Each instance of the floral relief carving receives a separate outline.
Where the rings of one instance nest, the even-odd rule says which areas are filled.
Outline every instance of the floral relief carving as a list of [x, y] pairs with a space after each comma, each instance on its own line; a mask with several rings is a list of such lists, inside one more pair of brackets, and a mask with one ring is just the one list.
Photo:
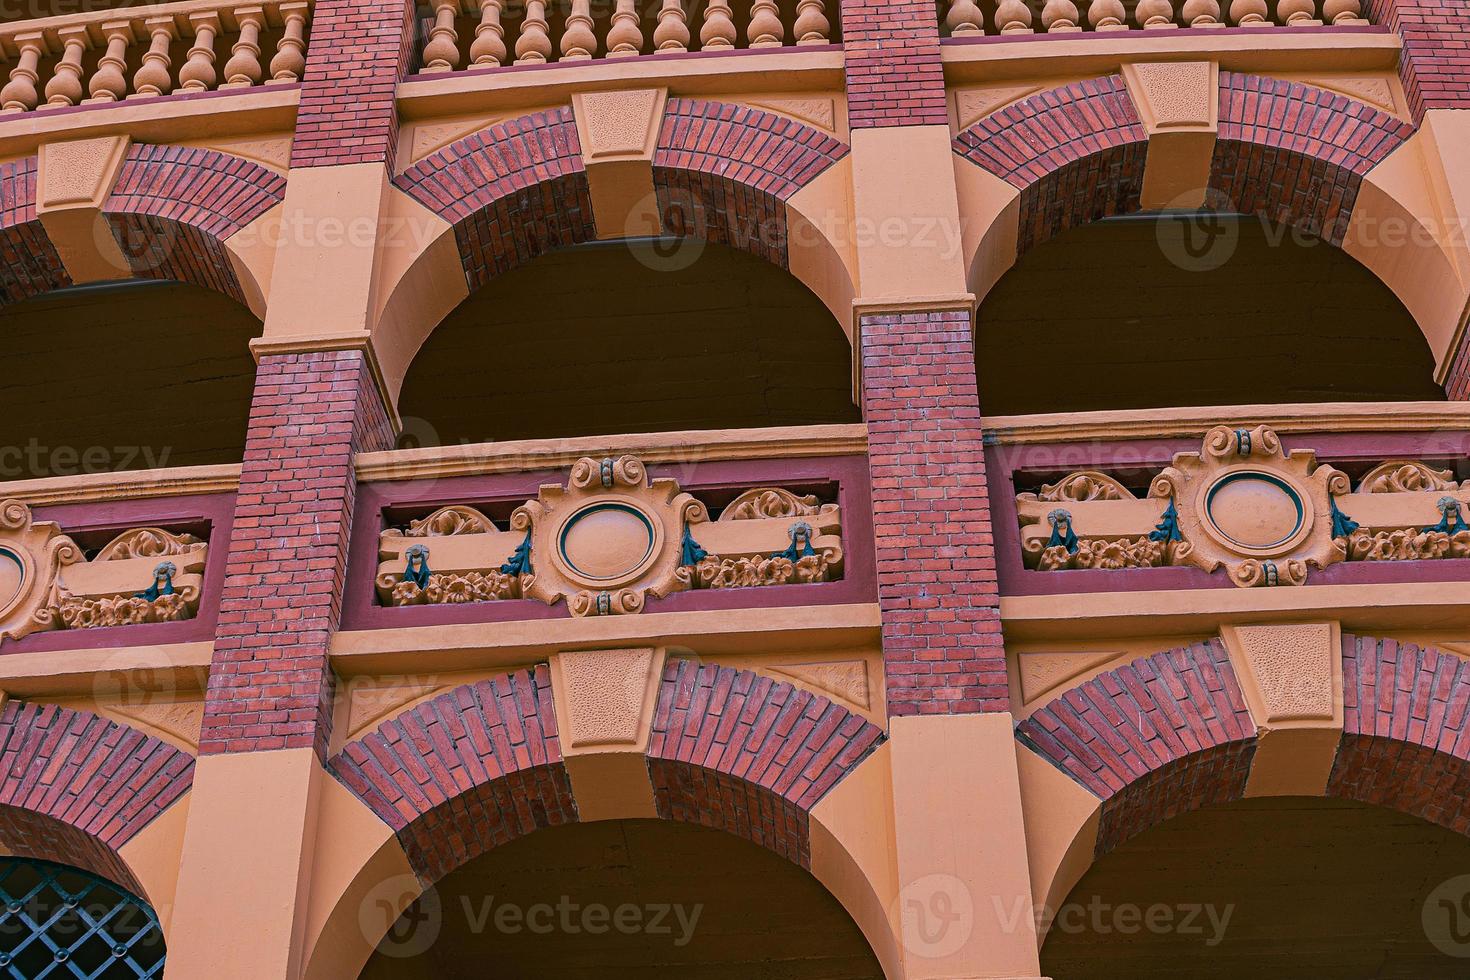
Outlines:
[[[1448, 472], [1417, 461], [1396, 460], [1383, 463], [1365, 474], [1354, 493], [1349, 476], [1319, 461], [1311, 450], [1284, 451], [1276, 433], [1264, 426], [1249, 428], [1220, 425], [1206, 434], [1199, 453], [1182, 453], [1153, 478], [1146, 499], [1139, 500], [1112, 477], [1096, 471], [1081, 471], [1017, 498], [1025, 563], [1036, 570], [1123, 569], [1190, 564], [1210, 572], [1222, 568], [1236, 585], [1249, 588], [1307, 584], [1311, 573], [1342, 561], [1391, 561], [1470, 557], [1470, 528], [1463, 515], [1466, 493]], [[1067, 510], [1050, 506], [1057, 501], [1067, 502]]]

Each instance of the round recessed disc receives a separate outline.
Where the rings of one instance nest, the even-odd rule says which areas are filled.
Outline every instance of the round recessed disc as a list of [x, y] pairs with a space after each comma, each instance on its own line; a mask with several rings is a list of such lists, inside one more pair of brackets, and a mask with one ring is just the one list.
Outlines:
[[8, 610], [20, 593], [24, 580], [24, 570], [19, 557], [7, 550], [0, 548], [0, 613]]
[[654, 532], [650, 521], [634, 508], [619, 504], [601, 504], [586, 509], [574, 515], [566, 525], [561, 536], [561, 555], [572, 570], [588, 579], [615, 580], [635, 572], [646, 561], [654, 545]]
[[1267, 549], [1288, 543], [1301, 527], [1304, 515], [1300, 497], [1292, 488], [1280, 480], [1262, 473], [1244, 472], [1229, 475], [1216, 484], [1209, 493], [1207, 505], [1209, 518], [1219, 532], [1233, 544], [1252, 549]]

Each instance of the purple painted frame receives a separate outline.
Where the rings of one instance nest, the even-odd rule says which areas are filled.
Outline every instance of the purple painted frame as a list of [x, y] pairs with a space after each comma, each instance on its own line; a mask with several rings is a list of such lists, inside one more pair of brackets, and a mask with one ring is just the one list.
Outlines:
[[[843, 516], [844, 577], [837, 582], [763, 587], [758, 589], [695, 590], [647, 600], [644, 613], [876, 602], [877, 590], [870, 490], [866, 457], [841, 456], [649, 465], [649, 477], [676, 477], [684, 491], [745, 490], [765, 486], [835, 483]], [[387, 607], [377, 605], [374, 582], [378, 565], [377, 539], [386, 526], [383, 513], [394, 508], [432, 508], [460, 503], [481, 504], [532, 499], [543, 484], [565, 484], [567, 467], [532, 472], [434, 480], [365, 484], [359, 488], [353, 526], [341, 629], [352, 630], [571, 618], [564, 601], [552, 606], [529, 599], [435, 606]]]
[[176, 622], [109, 627], [81, 630], [56, 630], [32, 634], [20, 640], [0, 640], [0, 655], [67, 650], [170, 644], [213, 640], [219, 608], [219, 600], [229, 552], [236, 494], [228, 493], [106, 502], [39, 506], [33, 508], [34, 520], [58, 522], [64, 533], [74, 536], [152, 526], [208, 525], [207, 537], [210, 546], [203, 581], [199, 615], [194, 619]]
[[[1199, 439], [1159, 439], [1100, 442], [1074, 442], [1003, 446], [993, 443], [986, 447], [990, 500], [994, 521], [999, 585], [1002, 596], [1028, 596], [1159, 590], [1236, 588], [1221, 571], [1213, 574], [1191, 567], [1096, 570], [1040, 571], [1023, 566], [1015, 482], [1017, 472], [1056, 473], [1081, 469], [1124, 470], [1137, 467], [1158, 468], [1168, 464], [1176, 453], [1198, 452]], [[1368, 465], [1395, 458], [1421, 459], [1454, 469], [1470, 458], [1470, 432], [1453, 430], [1409, 433], [1295, 433], [1281, 435], [1284, 452], [1311, 448], [1321, 461], [1355, 473]], [[1343, 562], [1313, 573], [1308, 585], [1470, 581], [1470, 558], [1406, 562]]]

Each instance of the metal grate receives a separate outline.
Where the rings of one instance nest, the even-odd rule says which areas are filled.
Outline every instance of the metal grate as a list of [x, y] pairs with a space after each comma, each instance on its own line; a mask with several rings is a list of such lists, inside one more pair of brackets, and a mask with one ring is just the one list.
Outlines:
[[30, 859], [0, 857], [0, 980], [132, 980], [162, 977], [165, 953], [163, 936], [155, 913], [145, 902], [104, 879], [71, 867]]

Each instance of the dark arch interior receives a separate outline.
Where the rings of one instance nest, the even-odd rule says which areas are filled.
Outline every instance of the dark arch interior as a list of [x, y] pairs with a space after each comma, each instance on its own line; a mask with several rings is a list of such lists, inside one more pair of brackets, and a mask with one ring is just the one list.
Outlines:
[[491, 282], [468, 298], [431, 335], [410, 368], [399, 400], [408, 441], [424, 444], [843, 422], [859, 420], [852, 401], [850, 347], [840, 326], [819, 299], [790, 274], [748, 254], [724, 246], [690, 241], [675, 247], [666, 242], [601, 242], [554, 252]]
[[708, 828], [657, 820], [627, 820], [575, 824], [539, 831], [488, 852], [448, 875], [405, 912], [362, 971], [360, 980], [458, 980], [643, 980], [654, 977], [709, 980], [881, 980], [882, 972], [863, 936], [842, 907], [810, 873], [751, 842]]
[[262, 331], [260, 322], [245, 307], [217, 293], [183, 283], [131, 281], [52, 292], [0, 310], [0, 343], [5, 351], [3, 380], [0, 384], [0, 481], [122, 470], [239, 462], [245, 441], [254, 374], [248, 342]]
[[1236, 980], [1250, 976], [1279, 980], [1433, 980], [1466, 977], [1470, 953], [1470, 839], [1417, 818], [1381, 808], [1340, 800], [1283, 797], [1251, 799], [1181, 815], [1129, 840], [1097, 861], [1059, 908], [1042, 950], [1042, 973], [1056, 980]]
[[1444, 400], [1444, 390], [1433, 381], [1434, 359], [1418, 326], [1387, 286], [1343, 251], [1291, 229], [1252, 217], [1225, 215], [1137, 216], [1100, 221], [1067, 231], [1023, 256], [983, 301], [978, 316], [977, 365], [982, 411], [988, 415], [1265, 403], [1394, 400]]

